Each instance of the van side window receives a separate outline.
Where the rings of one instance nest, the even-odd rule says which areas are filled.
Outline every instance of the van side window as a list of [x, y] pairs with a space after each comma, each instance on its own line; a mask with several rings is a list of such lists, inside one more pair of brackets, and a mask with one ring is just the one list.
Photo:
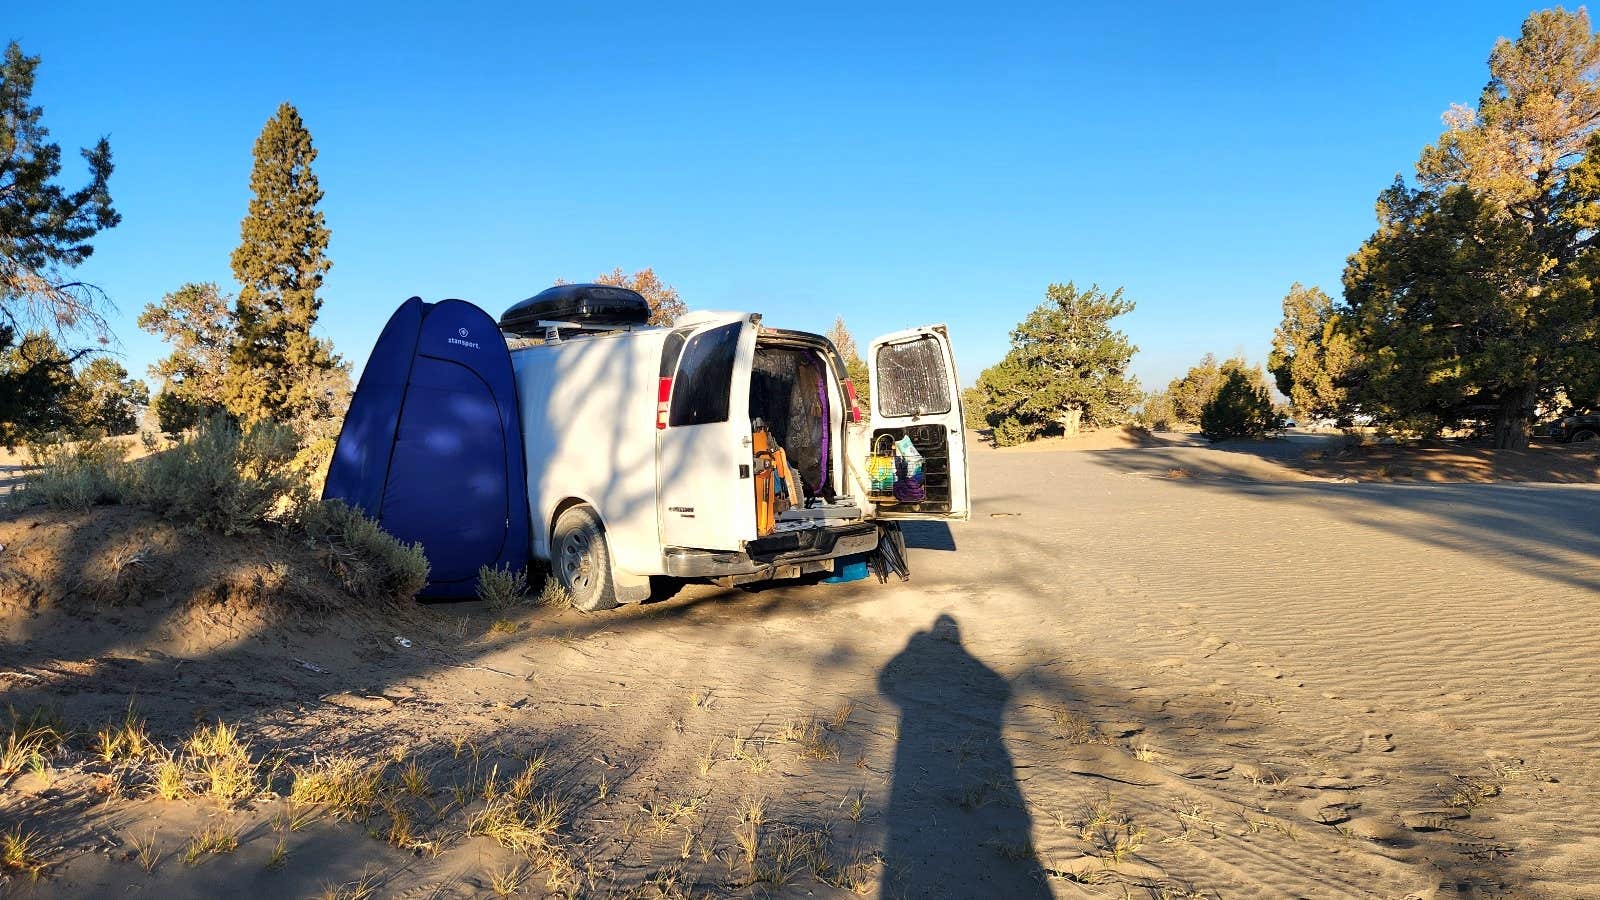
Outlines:
[[664, 343], [659, 371], [659, 377], [665, 379], [672, 378], [674, 374], [688, 334], [692, 329], [680, 329], [669, 334]]
[[923, 337], [914, 340], [881, 345], [876, 354], [877, 386], [874, 398], [882, 415], [889, 417], [940, 415], [950, 412], [951, 406], [945, 362], [940, 343], [934, 337]]
[[669, 421], [670, 426], [696, 425], [728, 421], [732, 378], [736, 354], [743, 323], [734, 323], [697, 334], [684, 346], [673, 384]]

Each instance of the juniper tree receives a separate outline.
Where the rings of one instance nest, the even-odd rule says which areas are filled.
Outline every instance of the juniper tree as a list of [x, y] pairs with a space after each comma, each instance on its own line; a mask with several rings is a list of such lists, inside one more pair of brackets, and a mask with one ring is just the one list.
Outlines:
[[230, 413], [244, 421], [271, 420], [293, 424], [303, 437], [319, 437], [308, 432], [326, 429], [326, 419], [339, 413], [343, 397], [348, 394], [348, 367], [333, 353], [331, 343], [312, 334], [322, 302], [317, 293], [332, 262], [325, 256], [330, 233], [318, 205], [324, 196], [312, 167], [317, 155], [310, 134], [294, 106], [285, 102], [267, 122], [255, 144], [249, 209], [241, 224], [241, 242], [231, 256], [233, 273], [240, 286], [235, 308], [234, 333], [223, 383], [223, 399]]
[[1355, 349], [1332, 299], [1322, 289], [1294, 283], [1283, 300], [1283, 318], [1274, 334], [1267, 367], [1273, 373], [1279, 391], [1287, 397], [1298, 415], [1314, 417], [1336, 417], [1346, 412], [1349, 406], [1349, 381], [1358, 369]]
[[1495, 446], [1523, 446], [1536, 408], [1564, 392], [1587, 403], [1597, 402], [1600, 362], [1593, 351], [1600, 329], [1592, 284], [1600, 269], [1594, 250], [1600, 239], [1600, 45], [1584, 11], [1555, 10], [1532, 13], [1516, 40], [1500, 39], [1489, 58], [1490, 79], [1474, 108], [1456, 106], [1446, 116], [1447, 131], [1420, 155], [1416, 188], [1397, 180], [1378, 200], [1378, 231], [1349, 259], [1344, 277], [1348, 329], [1365, 364], [1362, 401], [1383, 415], [1430, 431], [1476, 416], [1475, 407], [1493, 408]]
[[1205, 404], [1200, 416], [1201, 432], [1212, 441], [1263, 436], [1272, 428], [1274, 416], [1271, 401], [1265, 387], [1255, 382], [1243, 371], [1236, 369], [1227, 373], [1214, 397]]
[[1197, 365], [1191, 367], [1184, 375], [1172, 380], [1164, 393], [1164, 403], [1170, 404], [1170, 417], [1179, 422], [1199, 424], [1204, 407], [1216, 397], [1229, 377], [1237, 372], [1254, 388], [1266, 391], [1265, 376], [1259, 367], [1250, 365], [1242, 356], [1233, 357], [1219, 363], [1214, 354], [1206, 353]]
[[1045, 301], [1011, 332], [1011, 349], [1002, 360], [982, 373], [978, 381], [996, 444], [1013, 445], [1055, 431], [1074, 436], [1081, 426], [1101, 427], [1129, 422], [1132, 407], [1142, 400], [1142, 391], [1127, 370], [1136, 348], [1121, 331], [1111, 328], [1110, 321], [1133, 310], [1134, 302], [1123, 298], [1121, 287], [1108, 295], [1096, 285], [1080, 291], [1072, 282], [1048, 285]]

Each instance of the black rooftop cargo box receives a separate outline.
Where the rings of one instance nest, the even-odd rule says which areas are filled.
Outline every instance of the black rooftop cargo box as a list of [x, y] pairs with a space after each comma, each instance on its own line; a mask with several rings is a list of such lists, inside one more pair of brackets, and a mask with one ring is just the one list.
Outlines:
[[646, 324], [650, 316], [649, 304], [640, 294], [627, 288], [596, 284], [565, 284], [552, 287], [507, 309], [498, 321], [501, 331], [519, 335], [538, 335], [543, 333], [541, 322], [570, 323], [592, 328], [617, 328]]

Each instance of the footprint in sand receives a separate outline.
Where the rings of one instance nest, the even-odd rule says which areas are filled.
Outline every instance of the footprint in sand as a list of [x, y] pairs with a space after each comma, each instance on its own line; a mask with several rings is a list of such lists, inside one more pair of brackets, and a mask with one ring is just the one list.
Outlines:
[[1449, 829], [1451, 822], [1458, 821], [1470, 817], [1466, 811], [1451, 807], [1440, 808], [1420, 809], [1404, 811], [1400, 814], [1401, 823], [1410, 830], [1420, 832], [1429, 832]]
[[1346, 754], [1354, 754], [1362, 752], [1385, 753], [1394, 751], [1395, 747], [1391, 733], [1370, 731], [1359, 733], [1350, 732], [1329, 740], [1326, 745], [1329, 749]]
[[1348, 822], [1342, 824], [1342, 828], [1349, 833], [1361, 838], [1395, 848], [1408, 848], [1414, 846], [1415, 842], [1405, 830], [1384, 819], [1374, 816], [1351, 818]]
[[1225, 780], [1233, 769], [1235, 765], [1230, 761], [1221, 759], [1202, 761], [1181, 774], [1183, 778], [1198, 780]]
[[1337, 793], [1326, 793], [1300, 803], [1298, 810], [1300, 814], [1312, 821], [1331, 826], [1348, 822], [1361, 807], [1362, 803], [1346, 799]]

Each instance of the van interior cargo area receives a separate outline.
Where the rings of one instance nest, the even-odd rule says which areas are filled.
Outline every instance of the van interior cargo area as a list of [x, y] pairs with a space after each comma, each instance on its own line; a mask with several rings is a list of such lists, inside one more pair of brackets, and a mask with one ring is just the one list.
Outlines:
[[749, 404], [749, 414], [753, 423], [759, 421], [769, 434], [774, 447], [784, 451], [789, 468], [798, 479], [802, 506], [815, 497], [829, 502], [835, 498], [830, 458], [835, 449], [831, 439], [829, 393], [825, 365], [820, 355], [812, 349], [781, 346], [758, 346], [753, 365]]
[[903, 437], [909, 436], [913, 445], [924, 459], [925, 499], [917, 502], [901, 502], [894, 499], [874, 496], [873, 500], [881, 513], [892, 515], [897, 512], [926, 512], [933, 513], [948, 512], [951, 507], [951, 467], [948, 432], [943, 424], [925, 424], [892, 429], [878, 429], [873, 432], [873, 445], [877, 446], [886, 435], [890, 442], [897, 442]]

